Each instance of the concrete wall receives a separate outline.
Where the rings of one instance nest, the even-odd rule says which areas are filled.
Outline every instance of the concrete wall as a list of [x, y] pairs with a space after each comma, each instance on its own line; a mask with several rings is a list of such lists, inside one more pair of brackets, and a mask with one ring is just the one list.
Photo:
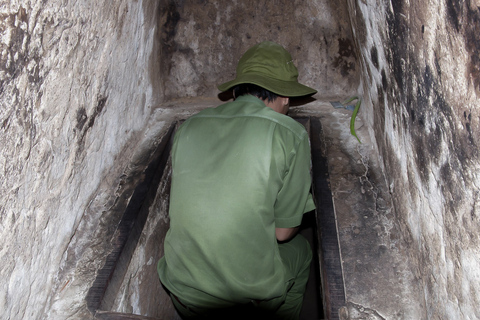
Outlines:
[[110, 246], [108, 237], [114, 230], [119, 217], [106, 215], [111, 207], [122, 201], [118, 196], [136, 171], [135, 164], [148, 155], [167, 118], [163, 121], [154, 108], [162, 100], [163, 94], [158, 80], [159, 52], [156, 30], [156, 4], [128, 1], [102, 2], [90, 1], [1, 1], [0, 98], [1, 147], [0, 232], [2, 243], [0, 247], [0, 301], [1, 317], [5, 319], [86, 319], [85, 295]]
[[[480, 260], [478, 227], [480, 220], [479, 192], [480, 180], [479, 144], [480, 128], [479, 119], [480, 70], [479, 49], [480, 14], [478, 2], [452, 0], [427, 2], [349, 0], [349, 12], [361, 62], [363, 103], [362, 119], [366, 122], [378, 149], [393, 202], [396, 220], [401, 231], [401, 238], [407, 245], [403, 255], [410, 266], [417, 284], [410, 289], [411, 306], [405, 304], [405, 310], [416, 310], [414, 319], [479, 319]], [[365, 300], [359, 293], [350, 300]], [[397, 278], [405, 275], [392, 273]], [[391, 298], [402, 298], [393, 294]], [[369, 306], [375, 305], [373, 298]]]
[[353, 94], [358, 84], [358, 65], [345, 1], [304, 1], [278, 0], [213, 1], [201, 1], [186, 0], [182, 1], [164, 1], [162, 8], [162, 47], [164, 56], [170, 63], [164, 64], [165, 72], [168, 76], [165, 80], [165, 94], [168, 99], [179, 97], [216, 96], [218, 92], [216, 85], [233, 79], [237, 62], [241, 55], [250, 47], [258, 42], [268, 40], [278, 42], [287, 48], [292, 55], [299, 70], [301, 80], [319, 90], [321, 96], [343, 96]]
[[358, 67], [346, 7], [318, 2], [292, 1], [246, 1], [227, 3], [220, 1], [126, 1], [53, 0], [49, 1], [1, 0], [0, 5], [0, 147], [1, 186], [0, 191], [0, 262], [0, 308], [4, 319], [86, 319], [91, 316], [86, 306], [85, 297], [112, 246], [111, 240], [134, 187], [138, 183], [159, 139], [175, 119], [184, 118], [203, 107], [219, 103], [215, 85], [233, 77], [236, 62], [244, 50], [260, 40], [273, 40], [285, 45], [295, 58], [303, 81], [319, 89], [321, 95], [346, 96], [353, 94], [358, 86]]
[[[359, 117], [375, 148], [364, 151], [378, 158], [391, 199], [397, 232], [390, 237], [391, 243], [400, 242], [407, 274], [392, 273], [401, 283], [403, 275], [417, 284], [406, 291], [392, 292], [392, 299], [402, 299], [407, 313], [388, 313], [395, 318], [444, 319], [480, 318], [476, 306], [480, 305], [479, 202], [479, 121], [480, 61], [478, 57], [480, 24], [478, 2], [449, 0], [418, 4], [405, 1], [273, 1], [120, 1], [102, 2], [85, 0], [17, 1], [0, 0], [0, 7], [0, 208], [0, 308], [4, 319], [86, 319], [91, 316], [86, 307], [85, 297], [112, 246], [111, 240], [134, 187], [139, 181], [156, 145], [173, 120], [186, 117], [201, 108], [218, 104], [216, 85], [233, 77], [236, 62], [245, 49], [261, 40], [272, 40], [284, 44], [294, 56], [303, 82], [319, 89], [318, 99], [344, 98], [359, 92], [364, 100]], [[347, 290], [349, 317], [355, 319], [357, 303], [375, 309], [386, 293], [375, 294], [366, 287], [363, 294], [358, 290]], [[134, 311], [135, 301], [118, 309]]]

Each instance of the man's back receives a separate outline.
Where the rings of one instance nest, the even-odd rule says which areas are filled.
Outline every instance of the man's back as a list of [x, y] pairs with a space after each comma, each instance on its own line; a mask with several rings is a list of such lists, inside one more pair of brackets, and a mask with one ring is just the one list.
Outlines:
[[304, 212], [313, 209], [308, 190], [310, 185], [308, 139], [305, 129], [293, 120], [270, 109], [258, 98], [251, 96], [242, 96], [235, 101], [213, 109], [208, 109], [187, 120], [177, 132], [172, 152], [172, 166], [173, 170], [170, 209], [170, 229], [165, 242], [165, 258], [159, 262], [159, 273], [163, 284], [175, 295], [181, 295], [184, 302], [211, 307], [249, 302], [253, 300], [264, 300], [282, 296], [286, 292], [285, 271], [282, 265], [275, 234], [275, 228], [299, 225]]

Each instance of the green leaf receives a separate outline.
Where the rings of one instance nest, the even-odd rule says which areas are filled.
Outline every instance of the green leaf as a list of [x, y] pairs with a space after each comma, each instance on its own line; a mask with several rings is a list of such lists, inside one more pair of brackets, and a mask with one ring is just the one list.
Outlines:
[[355, 120], [361, 104], [361, 99], [359, 99], [357, 98], [359, 97], [354, 97], [348, 100], [350, 101], [344, 103], [347, 103], [353, 101], [353, 100], [358, 99], [350, 121], [350, 131], [352, 135], [356, 137], [360, 144], [361, 142], [357, 135], [356, 136], [355, 127]]
[[343, 102], [343, 105], [347, 104], [352, 101], [355, 100], [359, 99], [357, 98], [359, 97], [356, 96], [352, 97]]

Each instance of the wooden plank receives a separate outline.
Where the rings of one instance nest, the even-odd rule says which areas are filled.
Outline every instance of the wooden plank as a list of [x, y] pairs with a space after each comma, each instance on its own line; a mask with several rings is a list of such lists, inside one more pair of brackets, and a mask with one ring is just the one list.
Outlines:
[[[144, 172], [144, 179], [135, 189], [121, 220], [115, 235], [115, 239], [108, 239], [115, 245], [112, 251], [107, 257], [104, 266], [98, 271], [97, 276], [92, 286], [87, 294], [86, 300], [88, 309], [94, 314], [101, 306], [120, 257], [131, 254], [131, 250], [123, 250], [128, 242], [128, 248], [135, 247], [138, 240], [140, 229], [140, 233], [146, 218], [140, 215], [142, 207], [149, 191], [157, 187], [159, 182], [154, 179], [158, 174], [158, 172], [163, 170], [162, 166], [165, 166], [170, 150], [172, 136], [176, 124], [172, 124], [167, 133], [162, 138], [156, 150], [151, 163], [146, 168]], [[115, 287], [108, 290], [115, 290]], [[121, 270], [116, 271], [121, 273]], [[108, 300], [107, 304], [111, 303]], [[133, 230], [137, 231], [132, 233]]]
[[95, 315], [95, 319], [98, 320], [162, 320], [158, 318], [157, 318], [139, 315], [114, 312], [108, 311], [97, 311]]
[[324, 305], [325, 318], [331, 320], [335, 320], [339, 319], [339, 308], [345, 305], [345, 294], [343, 274], [338, 239], [335, 212], [328, 177], [329, 176], [327, 159], [322, 154], [327, 150], [322, 150], [323, 142], [322, 130], [320, 120], [312, 117], [310, 122], [311, 130], [312, 162], [313, 164], [313, 182], [314, 194], [317, 206], [317, 213], [318, 239], [321, 246], [319, 251], [320, 257], [320, 264]]

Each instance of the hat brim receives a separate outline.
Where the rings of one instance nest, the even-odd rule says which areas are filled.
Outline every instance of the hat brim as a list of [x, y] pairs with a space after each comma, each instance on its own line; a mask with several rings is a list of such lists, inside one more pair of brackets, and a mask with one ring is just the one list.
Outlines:
[[261, 87], [270, 91], [278, 95], [286, 97], [297, 97], [310, 95], [315, 94], [317, 90], [301, 84], [295, 81], [284, 81], [276, 79], [268, 78], [261, 75], [244, 74], [239, 76], [233, 80], [219, 85], [217, 87], [221, 92], [226, 91], [237, 85], [242, 84], [250, 83]]

